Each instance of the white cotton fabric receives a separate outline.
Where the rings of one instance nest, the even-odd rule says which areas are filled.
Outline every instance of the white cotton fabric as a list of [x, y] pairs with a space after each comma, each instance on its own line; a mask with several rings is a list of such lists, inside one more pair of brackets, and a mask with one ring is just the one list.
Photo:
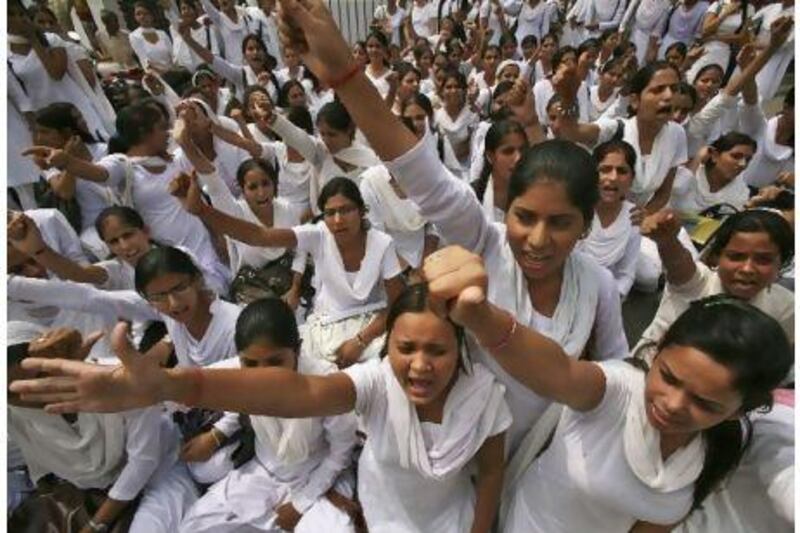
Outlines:
[[576, 245], [576, 249], [593, 258], [602, 266], [606, 268], [613, 274], [621, 296], [625, 297], [629, 291], [635, 279], [637, 255], [640, 247], [641, 235], [638, 228], [631, 223], [630, 212], [635, 206], [631, 203], [624, 200], [617, 218], [605, 228], [596, 214], [593, 218], [589, 235]]
[[[644, 66], [644, 60], [651, 37], [656, 37], [659, 41], [664, 32], [672, 7], [669, 3], [662, 0], [631, 0], [620, 25], [621, 29], [631, 27], [630, 41], [636, 46], [636, 55], [639, 66]], [[656, 41], [656, 51], [658, 46]]]
[[401, 273], [392, 239], [384, 233], [373, 229], [367, 231], [365, 253], [359, 269], [352, 280], [348, 280], [348, 275], [334, 237], [323, 221], [316, 224], [300, 226], [294, 229], [298, 243], [297, 248], [298, 252], [311, 254], [315, 264], [319, 291], [315, 300], [315, 313], [326, 317], [325, 322], [329, 323], [367, 311], [375, 310], [374, 303], [385, 308], [386, 298], [383, 281], [393, 278]]
[[[598, 364], [606, 378], [605, 394], [599, 405], [585, 413], [565, 408], [550, 446], [533, 464], [522, 479], [511, 503], [505, 532], [548, 533], [590, 531], [611, 533], [629, 530], [638, 520], [664, 525], [679, 522], [691, 508], [694, 483], [690, 475], [682, 476], [680, 486], [673, 489], [651, 487], [652, 481], [643, 482], [631, 466], [625, 443], [630, 410], [641, 408], [633, 405], [634, 397], [643, 396], [645, 374], [624, 361], [611, 361]], [[660, 443], [651, 440], [640, 444], [649, 458]], [[680, 461], [703, 463], [701, 453]], [[640, 434], [648, 421], [636, 422]], [[645, 458], [641, 467], [642, 471], [651, 469]], [[689, 446], [686, 453], [692, 454], [696, 451]]]
[[701, 0], [687, 10], [683, 1], [673, 10], [668, 20], [664, 35], [661, 40], [661, 44], [659, 50], [659, 59], [664, 59], [667, 48], [675, 42], [681, 42], [690, 46], [695, 39], [699, 38], [702, 30], [702, 22], [708, 10], [709, 2], [705, 0]]
[[204, 367], [237, 354], [234, 341], [235, 324], [242, 309], [236, 305], [216, 298], [211, 304], [210, 311], [212, 318], [201, 339], [195, 339], [184, 325], [163, 314], [161, 316], [174, 347], [179, 366], [191, 367], [196, 366]]
[[[648, 155], [642, 154], [639, 143], [638, 120], [636, 116], [623, 120], [623, 139], [633, 147], [637, 154], [634, 182], [631, 187], [631, 195], [637, 205], [645, 205], [663, 183], [671, 169], [686, 162], [688, 158], [687, 153], [686, 135], [682, 127], [676, 123], [670, 121], [661, 128], [654, 139], [651, 151]], [[618, 128], [618, 120], [600, 119], [595, 123], [601, 128], [598, 137], [598, 144], [611, 140]]]
[[389, 234], [395, 242], [398, 256], [404, 260], [407, 264], [415, 268], [421, 266], [426, 234], [426, 222], [419, 212], [419, 209], [414, 202], [406, 198], [400, 198], [391, 183], [391, 176], [386, 168], [382, 165], [368, 169], [363, 173], [360, 188], [362, 196], [369, 209], [367, 215], [374, 227]]
[[794, 408], [777, 402], [769, 413], [753, 412], [750, 416], [753, 426], [752, 444], [745, 452], [741, 462], [721, 489], [711, 493], [701, 508], [693, 512], [686, 521], [681, 524], [674, 530], [681, 533], [698, 533], [710, 531], [733, 533], [769, 532], [774, 533], [790, 533], [794, 531], [794, 479], [795, 423]]
[[344, 371], [352, 380], [356, 390], [356, 410], [368, 436], [359, 461], [359, 495], [370, 531], [375, 533], [396, 532], [424, 532], [428, 531], [457, 532], [469, 530], [474, 514], [474, 487], [470, 478], [473, 468], [473, 458], [487, 438], [505, 431], [511, 423], [511, 417], [503, 397], [503, 387], [485, 367], [476, 362], [470, 375], [461, 371], [446, 400], [441, 424], [421, 422], [386, 360], [380, 362], [353, 366]]
[[742, 127], [743, 131], [755, 139], [758, 144], [757, 151], [747, 168], [743, 171], [742, 176], [743, 181], [753, 187], [760, 188], [774, 183], [780, 173], [784, 171], [794, 172], [794, 147], [781, 145], [776, 142], [776, 133], [780, 115], [767, 120], [759, 106], [740, 106]]
[[[172, 53], [172, 43], [168, 35], [162, 30], [154, 28], [144, 28], [138, 27], [129, 34], [129, 38], [131, 46], [139, 61], [144, 68], [153, 68], [162, 72], [169, 69], [173, 66]], [[156, 34], [157, 40], [154, 44], [145, 38], [145, 34]]]
[[[698, 72], [704, 67], [711, 64], [718, 64], [724, 71], [727, 69], [731, 55], [731, 46], [718, 40], [712, 38], [703, 43], [704, 51], [703, 55], [692, 65], [686, 73], [686, 78], [690, 83], [693, 82]], [[715, 33], [716, 35], [733, 36], [742, 23], [742, 12], [740, 10], [722, 21]], [[720, 0], [712, 3], [708, 8], [708, 13], [713, 13], [719, 15], [724, 5], [734, 2], [732, 0]], [[746, 15], [748, 19], [751, 19], [755, 11], [753, 5], [748, 5]]]

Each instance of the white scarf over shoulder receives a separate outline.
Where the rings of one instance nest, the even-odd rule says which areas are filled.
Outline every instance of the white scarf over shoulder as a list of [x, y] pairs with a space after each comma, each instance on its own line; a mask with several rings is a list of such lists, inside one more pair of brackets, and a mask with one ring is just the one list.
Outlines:
[[[313, 430], [314, 418], [280, 418], [264, 416], [250, 416], [251, 424], [259, 442], [270, 448], [281, 462], [288, 465], [301, 463], [308, 458], [311, 450], [309, 441]], [[301, 353], [298, 357], [297, 373], [307, 375], [322, 375], [330, 373], [335, 367], [331, 364], [315, 358], [306, 356]]]
[[738, 209], [742, 209], [749, 198], [749, 191], [740, 174], [721, 189], [715, 192], [710, 191], [709, 185], [706, 172], [704, 165], [700, 165], [695, 174], [695, 189], [697, 196], [696, 203], [703, 209], [722, 203], [727, 203], [732, 205]]
[[450, 116], [444, 108], [441, 108], [435, 112], [434, 118], [437, 128], [441, 133], [446, 135], [454, 142], [461, 142], [466, 139], [471, 135], [471, 127], [478, 123], [478, 117], [469, 108], [469, 106], [464, 105], [455, 119]]
[[366, 170], [362, 175], [362, 180], [369, 183], [374, 191], [380, 196], [383, 208], [380, 214], [383, 219], [386, 229], [392, 232], [408, 233], [415, 232], [423, 228], [426, 222], [420, 213], [419, 207], [412, 200], [400, 198], [391, 183], [391, 176], [385, 166], [379, 165]]
[[53, 473], [81, 488], [106, 488], [114, 482], [125, 463], [125, 430], [122, 414], [110, 414], [79, 413], [76, 424], [70, 424], [61, 416], [46, 413], [40, 409], [9, 406], [8, 417], [9, 434], [22, 451], [29, 468], [31, 478], [36, 480], [49, 473]]
[[[637, 154], [635, 174], [635, 178], [631, 187], [631, 193], [637, 196], [647, 197], [647, 202], [664, 181], [672, 165], [672, 161], [669, 157], [673, 152], [673, 147], [665, 145], [670, 142], [668, 135], [668, 124], [663, 126], [657, 134], [653, 142], [651, 153], [647, 157], [642, 155], [639, 141], [638, 124], [635, 116], [626, 120], [626, 126], [624, 130], [623, 140], [629, 143], [634, 149]], [[645, 165], [644, 157], [648, 158]]]
[[666, 460], [661, 459], [660, 433], [647, 420], [645, 398], [645, 378], [631, 381], [631, 398], [628, 407], [623, 437], [624, 453], [629, 466], [639, 480], [652, 489], [662, 492], [674, 492], [695, 483], [701, 472], [705, 456], [705, 445], [702, 437], [696, 436], [685, 446], [672, 453]]
[[624, 255], [632, 231], [638, 231], [632, 224], [630, 218], [630, 210], [634, 205], [626, 200], [622, 205], [620, 212], [615, 220], [607, 227], [603, 228], [599, 218], [596, 213], [593, 218], [591, 230], [589, 234], [580, 244], [581, 251], [597, 260], [601, 265], [609, 268], [619, 262]]
[[497, 381], [492, 373], [480, 364], [474, 364], [470, 375], [458, 369], [458, 376], [446, 399], [439, 437], [427, 450], [422, 429], [415, 407], [409, 400], [396, 377], [387, 358], [380, 363], [387, 384], [388, 422], [396, 440], [401, 467], [416, 470], [428, 479], [442, 479], [461, 469], [472, 459], [488, 437], [504, 431], [511, 423], [511, 415], [504, 397], [505, 387]]
[[248, 17], [245, 8], [240, 6], [235, 6], [234, 8], [237, 13], [237, 22], [233, 22], [227, 14], [220, 12], [220, 16], [219, 18], [225, 30], [233, 33], [238, 31], [247, 30], [247, 21]]
[[[599, 298], [599, 284], [590, 258], [574, 250], [565, 261], [560, 294], [557, 306], [552, 319], [553, 331], [543, 333], [558, 343], [568, 355], [576, 357], [581, 354], [591, 334], [595, 320], [595, 311]], [[493, 279], [502, 280], [498, 283], [491, 283], [489, 287], [489, 299], [497, 305], [513, 313], [519, 322], [528, 326], [534, 322], [534, 310], [529, 293], [528, 284], [523, 272], [517, 263], [507, 242], [503, 246], [503, 254], [507, 256], [503, 262], [504, 268], [502, 272], [492, 272]]]

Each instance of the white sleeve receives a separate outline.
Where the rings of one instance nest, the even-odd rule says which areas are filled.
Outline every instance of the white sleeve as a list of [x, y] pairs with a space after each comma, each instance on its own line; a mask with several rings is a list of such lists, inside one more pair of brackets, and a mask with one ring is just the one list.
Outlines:
[[320, 168], [327, 153], [327, 149], [306, 132], [292, 123], [287, 119], [280, 115], [276, 115], [273, 123], [270, 128], [282, 138], [287, 147], [291, 147], [295, 149], [316, 168]]
[[687, 138], [685, 130], [676, 124], [671, 124], [676, 127], [672, 128], [674, 135], [674, 139], [671, 144], [673, 149], [673, 158], [671, 168], [677, 167], [687, 162], [688, 158]]
[[599, 22], [598, 26], [599, 26], [598, 30], [602, 32], [609, 29], [615, 28], [619, 28], [621, 22], [625, 7], [625, 2], [620, 0], [617, 4], [616, 9], [613, 15], [611, 20], [603, 22]]
[[457, 244], [477, 253], [482, 253], [489, 238], [499, 238], [493, 231], [471, 187], [463, 181], [456, 178], [442, 163], [438, 158], [435, 145], [429, 132], [414, 148], [392, 161], [385, 163], [390, 172], [398, 181], [409, 198], [420, 207], [421, 215], [428, 221], [435, 224], [444, 240], [450, 244]]
[[352, 380], [356, 393], [355, 412], [360, 415], [365, 419], [369, 418], [369, 414], [372, 407], [379, 400], [385, 398], [386, 385], [384, 381], [383, 372], [380, 365], [384, 363], [372, 362], [353, 365], [341, 371]]
[[629, 4], [623, 16], [622, 20], [618, 29], [620, 33], [624, 33], [628, 29], [628, 25], [631, 24], [631, 20], [638, 9], [639, 2], [632, 0]]
[[157, 470], [161, 462], [161, 451], [162, 447], [160, 429], [161, 406], [155, 406], [138, 411], [129, 411], [124, 414], [125, 420], [126, 442], [126, 462], [117, 479], [108, 492], [108, 498], [120, 501], [131, 501], [138, 495]]
[[621, 303], [617, 286], [611, 273], [606, 268], [597, 268], [598, 275], [599, 293], [594, 328], [596, 360], [622, 359], [628, 356], [629, 349], [622, 318]]
[[241, 207], [235, 200], [227, 184], [220, 178], [216, 170], [209, 174], [202, 174], [198, 172], [198, 177], [201, 185], [210, 198], [213, 206], [220, 211], [233, 217], [239, 218], [243, 218], [244, 214]]
[[598, 145], [611, 140], [617, 132], [619, 125], [619, 120], [601, 117], [593, 123], [599, 128], [597, 143]]
[[136, 291], [104, 291], [88, 284], [81, 284], [63, 280], [29, 278], [20, 276], [9, 276], [7, 282], [7, 297], [14, 300], [31, 302], [91, 313], [107, 317], [138, 321], [161, 320], [160, 316]]
[[241, 426], [239, 419], [239, 413], [235, 412], [229, 412], [225, 411], [223, 415], [213, 426], [214, 428], [223, 433], [227, 438], [234, 434]]
[[316, 224], [305, 224], [293, 228], [297, 241], [297, 245], [296, 250], [300, 253], [305, 253], [309, 254], [313, 257], [318, 257], [322, 241], [322, 229]]
[[382, 279], [388, 280], [396, 277], [402, 273], [402, 269], [399, 263], [395, 244], [393, 240], [387, 248], [384, 254], [381, 267]]
[[145, 47], [141, 37], [138, 33], [131, 32], [129, 35], [129, 41], [132, 48], [136, 56], [143, 68], [147, 67], [149, 62], [147, 56]]
[[310, 474], [305, 485], [297, 491], [293, 490], [290, 499], [294, 507], [303, 515], [310, 507], [332, 487], [340, 473], [344, 471], [352, 463], [353, 457], [352, 453], [357, 439], [356, 433], [357, 427], [356, 417], [351, 413], [331, 417], [325, 417], [322, 421], [326, 439], [329, 445], [329, 453], [317, 467]]
[[104, 184], [116, 190], [120, 190], [124, 189], [125, 182], [130, 164], [127, 160], [126, 156], [122, 154], [109, 154], [94, 163], [96, 165], [103, 168], [108, 174], [108, 178]]
[[243, 66], [233, 64], [219, 56], [215, 56], [210, 66], [211, 66], [212, 70], [224, 78], [235, 87], [241, 87], [243, 91], [246, 84], [243, 80]]
[[206, 14], [211, 20], [215, 26], [220, 27], [221, 23], [221, 13], [210, 0], [201, 0], [201, 3]]
[[704, 144], [709, 141], [709, 137], [714, 126], [721, 118], [726, 111], [735, 107], [738, 99], [734, 96], [729, 96], [723, 93], [719, 93], [706, 104], [699, 112], [695, 114], [689, 119], [688, 130], [693, 137], [704, 139]]
[[747, 134], [761, 144], [765, 136], [767, 125], [767, 120], [760, 105], [748, 105], [741, 102], [738, 107], [739, 117], [739, 125], [741, 132]]

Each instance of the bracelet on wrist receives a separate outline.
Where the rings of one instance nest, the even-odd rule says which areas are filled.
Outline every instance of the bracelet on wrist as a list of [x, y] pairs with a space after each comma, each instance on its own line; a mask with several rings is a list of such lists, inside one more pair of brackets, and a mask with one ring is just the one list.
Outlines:
[[364, 339], [361, 332], [358, 332], [355, 337], [359, 345], [362, 349], [366, 349], [368, 345], [368, 344]]
[[222, 448], [224, 444], [224, 440], [217, 436], [218, 431], [215, 427], [210, 430], [210, 433], [212, 437], [216, 444], [217, 448], [218, 449]]
[[351, 80], [363, 69], [363, 65], [358, 62], [354, 62], [345, 72], [342, 76], [333, 79], [328, 81], [328, 85], [331, 89], [335, 90], [341, 87], [347, 83]]

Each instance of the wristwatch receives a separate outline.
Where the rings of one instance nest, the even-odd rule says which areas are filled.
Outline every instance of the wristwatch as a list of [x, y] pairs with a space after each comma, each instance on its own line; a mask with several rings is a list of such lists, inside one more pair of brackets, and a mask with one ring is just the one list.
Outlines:
[[109, 528], [107, 524], [100, 522], [95, 522], [94, 520], [90, 519], [87, 525], [93, 531], [99, 533], [107, 532]]

